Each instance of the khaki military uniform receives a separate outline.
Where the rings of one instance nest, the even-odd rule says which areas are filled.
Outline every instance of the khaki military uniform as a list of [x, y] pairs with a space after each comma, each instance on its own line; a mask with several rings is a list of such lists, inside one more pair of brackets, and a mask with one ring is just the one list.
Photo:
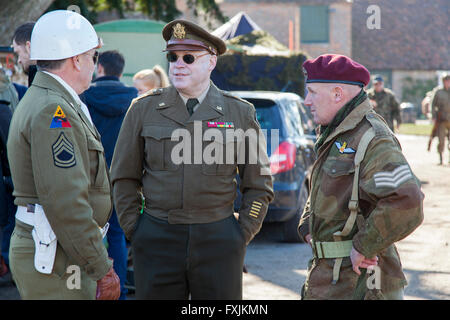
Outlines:
[[442, 154], [444, 150], [445, 144], [445, 139], [448, 135], [448, 130], [450, 130], [450, 90], [445, 90], [444, 88], [440, 88], [435, 91], [431, 105], [432, 105], [433, 118], [438, 122], [437, 133], [439, 140], [438, 148], [438, 152]]
[[381, 92], [377, 92], [372, 88], [367, 91], [369, 99], [376, 101], [376, 105], [375, 110], [378, 114], [382, 116], [388, 125], [391, 130], [394, 131], [394, 127], [393, 120], [397, 120], [396, 121], [399, 126], [402, 122], [399, 104], [396, 99], [394, 94], [390, 89], [384, 88]]
[[[348, 115], [318, 150], [318, 158], [313, 167], [311, 183], [311, 193], [300, 222], [299, 231], [304, 238], [309, 232], [313, 240], [314, 256], [309, 264], [308, 273], [304, 288], [304, 299], [324, 299], [381, 298], [401, 289], [407, 284], [401, 265], [400, 258], [394, 243], [408, 236], [423, 221], [423, 196], [418, 179], [415, 177], [401, 151], [400, 145], [381, 117], [372, 110], [369, 100], [365, 100]], [[336, 258], [325, 258], [320, 245], [314, 245], [321, 242], [334, 243], [336, 239], [334, 234], [342, 231], [350, 215], [349, 204], [352, 192], [355, 169], [355, 155], [363, 135], [372, 127], [375, 135], [369, 143], [359, 169], [358, 207], [359, 211], [357, 221], [346, 236], [342, 237], [342, 241], [350, 242], [350, 248], [342, 260], [337, 282], [333, 283]], [[352, 264], [349, 255], [351, 245], [367, 258], [378, 256], [378, 263], [381, 273], [381, 286], [372, 290], [366, 286], [368, 274], [364, 274], [360, 279], [352, 269]]]
[[[110, 184], [102, 144], [98, 133], [69, 92], [54, 77], [39, 71], [31, 86], [15, 111], [11, 124], [8, 142], [8, 155], [14, 187], [15, 205], [26, 207], [30, 204], [40, 204], [57, 238], [57, 246], [55, 262], [51, 275], [37, 272], [34, 266], [34, 257], [35, 245], [31, 234], [32, 226], [18, 220], [12, 237], [10, 251], [11, 270], [22, 299], [95, 299], [96, 281], [104, 277], [112, 265], [102, 240], [102, 235], [99, 228], [104, 226], [109, 218], [112, 207]], [[80, 289], [69, 289], [66, 282], [73, 272], [67, 273], [67, 268], [72, 265], [79, 267], [81, 271]]]
[[[246, 246], [259, 230], [266, 214], [269, 202], [273, 199], [272, 178], [267, 174], [268, 164], [265, 141], [261, 146], [260, 158], [253, 164], [237, 162], [237, 149], [243, 141], [239, 139], [216, 140], [212, 137], [204, 138], [196, 131], [194, 124], [198, 122], [203, 133], [213, 127], [225, 138], [227, 129], [246, 131], [250, 129], [260, 133], [260, 128], [255, 116], [255, 109], [251, 104], [218, 89], [212, 83], [206, 97], [191, 116], [176, 89], [172, 87], [157, 89], [148, 95], [135, 100], [125, 118], [118, 139], [111, 167], [114, 201], [120, 223], [127, 237], [132, 240], [135, 260], [135, 277], [139, 278], [137, 261], [144, 256], [148, 258], [138, 263], [147, 265], [146, 274], [161, 269], [167, 270], [166, 274], [156, 274], [145, 280], [153, 283], [166, 276], [177, 254], [182, 261], [189, 261], [185, 268], [173, 273], [174, 277], [181, 272], [181, 278], [193, 264], [200, 268], [205, 264], [204, 256], [210, 256], [217, 264], [204, 272], [198, 279], [188, 271], [188, 280], [193, 298], [214, 299], [218, 298], [240, 299], [242, 294], [242, 265]], [[176, 129], [186, 129], [192, 138], [190, 144], [182, 140], [187, 149], [183, 152], [191, 152], [190, 163], [175, 164], [172, 160], [172, 152], [180, 145], [180, 141], [171, 141], [171, 137]], [[226, 151], [219, 155], [220, 160], [214, 163], [196, 162], [207, 149], [215, 146], [235, 151], [230, 163], [226, 161]], [[237, 194], [236, 172], [239, 172], [242, 203], [239, 213], [239, 224], [233, 216], [234, 208], [233, 203]], [[156, 298], [188, 298], [183, 295], [164, 294], [164, 289], [171, 285], [167, 281], [155, 287]], [[149, 251], [160, 252], [159, 256], [166, 255], [161, 264], [151, 265], [145, 264], [151, 260]], [[139, 292], [151, 290], [149, 285], [145, 288], [139, 288], [139, 282], [136, 278], [136, 293], [142, 298], [154, 298]], [[196, 295], [192, 289], [195, 285], [206, 288], [211, 287], [216, 289]], [[234, 261], [228, 270], [218, 270], [218, 264], [228, 265], [229, 259]], [[231, 283], [234, 287], [217, 295], [218, 287], [228, 288]], [[215, 274], [206, 281], [202, 278], [206, 273]], [[173, 238], [160, 241], [173, 231]], [[188, 253], [198, 251], [195, 258]], [[152, 231], [153, 239], [148, 230], [164, 230], [168, 231]], [[141, 191], [145, 199], [144, 207], [141, 197]], [[149, 249], [149, 243], [158, 245]], [[176, 247], [180, 243], [188, 247]], [[181, 290], [187, 290], [183, 283]], [[144, 214], [140, 218], [141, 207]], [[198, 144], [195, 139], [203, 140]], [[267, 175], [261, 173], [264, 168]], [[154, 238], [161, 232], [161, 237]], [[246, 152], [248, 156], [248, 142]]]

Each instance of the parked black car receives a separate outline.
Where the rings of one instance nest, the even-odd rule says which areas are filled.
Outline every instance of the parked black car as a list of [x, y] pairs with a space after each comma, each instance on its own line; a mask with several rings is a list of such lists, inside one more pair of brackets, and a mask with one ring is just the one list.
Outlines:
[[[283, 222], [283, 232], [284, 240], [290, 242], [302, 242], [297, 230], [299, 220], [309, 194], [309, 182], [312, 165], [315, 159], [314, 146], [316, 138], [314, 134], [314, 125], [308, 109], [302, 104], [303, 100], [298, 94], [291, 93], [256, 91], [232, 91], [231, 93], [255, 105], [257, 118], [262, 128], [267, 130], [266, 140], [271, 172], [274, 179], [274, 186], [275, 198], [269, 206], [268, 212], [264, 222]], [[235, 202], [235, 207], [239, 209], [241, 199], [240, 195]], [[278, 139], [276, 139], [276, 133], [271, 129], [278, 129]]]

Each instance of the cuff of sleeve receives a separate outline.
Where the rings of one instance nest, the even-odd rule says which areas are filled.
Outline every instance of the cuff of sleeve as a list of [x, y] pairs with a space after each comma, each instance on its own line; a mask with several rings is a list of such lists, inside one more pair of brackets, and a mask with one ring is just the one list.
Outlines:
[[101, 279], [106, 275], [113, 265], [113, 261], [107, 258], [109, 257], [101, 255], [98, 259], [97, 259], [91, 263], [90, 263], [84, 267], [86, 272], [89, 277], [95, 281], [97, 281]]
[[358, 237], [358, 233], [353, 239], [353, 247], [360, 253], [365, 257], [370, 258], [375, 257], [376, 253], [380, 251], [383, 241], [383, 239], [378, 235], [372, 238], [359, 236]]

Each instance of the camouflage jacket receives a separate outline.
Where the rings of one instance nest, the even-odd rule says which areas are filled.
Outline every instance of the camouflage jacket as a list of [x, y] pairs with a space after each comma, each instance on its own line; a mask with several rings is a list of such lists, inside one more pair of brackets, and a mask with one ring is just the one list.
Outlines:
[[402, 124], [399, 104], [396, 99], [394, 94], [391, 90], [384, 88], [382, 92], [377, 93], [372, 87], [367, 92], [369, 99], [375, 101], [376, 105], [375, 109], [377, 113], [383, 117], [387, 123], [390, 129], [393, 130], [393, 120], [395, 119], [398, 124]]
[[[313, 168], [310, 187], [311, 193], [299, 224], [299, 232], [304, 237], [309, 233], [314, 241], [334, 241], [333, 233], [342, 230], [350, 213], [348, 207], [352, 191], [354, 170], [354, 159], [361, 137], [371, 126], [375, 131], [375, 135], [368, 147], [360, 168], [359, 183], [359, 207], [365, 222], [360, 225], [355, 224], [351, 232], [344, 240], [352, 240], [354, 248], [366, 257], [378, 256], [381, 273], [381, 291], [386, 292], [397, 289], [407, 284], [402, 269], [400, 259], [394, 244], [411, 233], [423, 221], [423, 196], [419, 181], [412, 172], [402, 152], [399, 143], [380, 116], [373, 111], [367, 99], [348, 115], [318, 150], [318, 157]], [[345, 256], [340, 271], [340, 277], [337, 284], [331, 286], [334, 259], [312, 259], [305, 286], [306, 298], [319, 299], [351, 299], [359, 277], [352, 269], [350, 258]]]
[[450, 121], [450, 90], [446, 90], [442, 87], [436, 90], [435, 90], [431, 105], [432, 105], [433, 118], [437, 120], [437, 115], [439, 112], [439, 120], [442, 121]]

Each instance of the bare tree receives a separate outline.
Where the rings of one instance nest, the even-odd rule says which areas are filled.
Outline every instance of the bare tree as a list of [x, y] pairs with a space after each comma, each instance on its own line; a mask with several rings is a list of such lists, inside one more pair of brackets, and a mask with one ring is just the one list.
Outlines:
[[9, 46], [11, 43], [11, 38], [16, 28], [22, 24], [29, 21], [36, 21], [54, 0], [13, 0], [15, 1], [7, 0], [0, 0], [0, 46]]

